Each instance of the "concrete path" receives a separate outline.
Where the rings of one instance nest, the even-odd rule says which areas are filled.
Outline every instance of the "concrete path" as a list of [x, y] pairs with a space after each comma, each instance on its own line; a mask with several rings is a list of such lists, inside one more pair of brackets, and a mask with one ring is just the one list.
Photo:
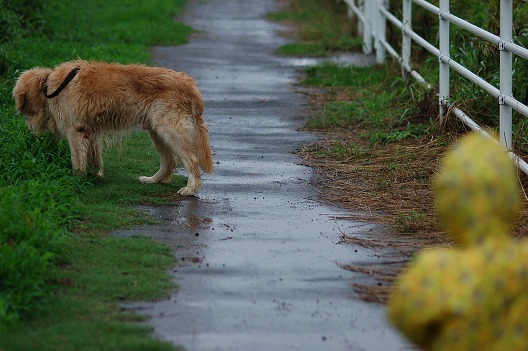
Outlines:
[[286, 41], [277, 34], [281, 27], [265, 20], [265, 15], [278, 9], [274, 0], [190, 0], [183, 21], [199, 31], [187, 46], [175, 47], [155, 47], [153, 53], [156, 64], [189, 73], [196, 78], [205, 98], [206, 113], [216, 164], [215, 175], [204, 177], [204, 188], [197, 198], [188, 199], [173, 208], [142, 208], [163, 219], [163, 224], [118, 233], [118, 235], [147, 235], [172, 245], [181, 264], [174, 272], [174, 279], [182, 287], [169, 300], [135, 306], [151, 316], [150, 323], [159, 337], [184, 346], [189, 351], [227, 350], [231, 351], [290, 350], [404, 350], [407, 345], [386, 320], [383, 305], [365, 303], [355, 297], [352, 285], [366, 278], [340, 268], [336, 263], [379, 261], [381, 253], [339, 244], [339, 229], [349, 233], [357, 231], [357, 223], [332, 220], [341, 210], [314, 202], [315, 193], [308, 183], [313, 173], [292, 152], [297, 146], [314, 140], [314, 135], [295, 131], [304, 124], [307, 106], [306, 97], [292, 92], [299, 61], [275, 56], [273, 51]]

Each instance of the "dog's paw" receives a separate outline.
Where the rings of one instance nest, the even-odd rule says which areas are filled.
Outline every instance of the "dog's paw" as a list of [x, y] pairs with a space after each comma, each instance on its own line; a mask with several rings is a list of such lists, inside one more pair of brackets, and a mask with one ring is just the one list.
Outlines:
[[150, 184], [155, 183], [155, 180], [154, 182], [153, 177], [141, 176], [137, 178], [138, 181], [145, 184]]
[[189, 187], [182, 187], [178, 192], [179, 195], [188, 196], [192, 196], [196, 195], [197, 192], [196, 189], [192, 189]]
[[97, 172], [97, 177], [103, 177], [104, 175], [104, 174], [103, 170], [99, 169]]

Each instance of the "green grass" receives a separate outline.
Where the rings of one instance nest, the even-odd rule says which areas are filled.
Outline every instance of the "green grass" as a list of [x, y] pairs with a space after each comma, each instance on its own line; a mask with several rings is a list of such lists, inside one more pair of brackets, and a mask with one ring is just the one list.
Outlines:
[[400, 73], [396, 66], [388, 65], [380, 65], [361, 68], [327, 63], [322, 65], [305, 68], [305, 78], [300, 84], [320, 87], [325, 89], [325, 102], [321, 108], [313, 114], [307, 123], [308, 128], [318, 130], [322, 129], [343, 128], [353, 129], [358, 128], [369, 130], [366, 140], [375, 143], [397, 141], [410, 138], [421, 138], [433, 127], [430, 113], [423, 108], [430, 107], [429, 96], [423, 87], [412, 81], [405, 81], [399, 77]]
[[340, 86], [356, 86], [354, 87], [370, 86], [380, 84], [387, 80], [387, 71], [384, 66], [366, 67], [357, 67], [332, 63], [324, 63], [320, 65], [308, 67], [305, 69], [306, 77], [301, 84], [308, 85], [314, 85], [327, 87]]
[[105, 171], [105, 177], [99, 178], [94, 176], [91, 178], [92, 184], [82, 195], [82, 209], [84, 221], [81, 226], [82, 230], [104, 231], [119, 228], [134, 226], [152, 222], [152, 218], [143, 216], [137, 211], [129, 206], [137, 203], [166, 204], [171, 197], [166, 195], [176, 194], [178, 190], [186, 184], [186, 178], [174, 175], [171, 184], [143, 184], [137, 181], [137, 177], [143, 175], [151, 176], [159, 169], [159, 155], [146, 132], [135, 132], [112, 142], [114, 144], [104, 153]]
[[369, 146], [359, 142], [350, 143], [342, 142], [338, 142], [333, 148], [318, 153], [318, 156], [323, 157], [328, 157], [333, 158], [339, 160], [355, 160], [363, 158], [368, 157], [370, 153]]
[[286, 45], [278, 49], [278, 53], [284, 55], [325, 57], [335, 52], [357, 51], [361, 49], [362, 45], [362, 41], [353, 35], [355, 28], [352, 23], [347, 17], [345, 3], [340, 1], [296, 0], [288, 2], [282, 11], [267, 15], [270, 19], [283, 22], [293, 22], [299, 27], [297, 33], [297, 42]]
[[277, 53], [281, 55], [288, 56], [302, 56], [319, 57], [323, 57], [327, 56], [327, 49], [315, 43], [293, 43], [291, 44], [287, 44], [282, 46], [277, 49]]
[[41, 30], [28, 37], [16, 37], [0, 46], [0, 68], [10, 76], [16, 71], [37, 66], [53, 66], [62, 62], [79, 58], [96, 60], [117, 61], [123, 63], [148, 62], [150, 58], [148, 46], [155, 44], [182, 44], [186, 42], [189, 34], [193, 31], [190, 27], [174, 21], [173, 16], [186, 0], [157, 0], [154, 4], [148, 1], [128, 0], [97, 0], [85, 1], [79, 0], [57, 1], [53, 0], [46, 2], [39, 14]]
[[151, 329], [137, 324], [145, 318], [132, 312], [124, 310], [116, 303], [140, 299], [156, 299], [160, 297], [160, 291], [167, 291], [174, 287], [166, 273], [174, 264], [170, 249], [145, 238], [120, 239], [101, 234], [68, 235], [60, 253], [61, 259], [58, 266], [52, 270], [48, 284], [53, 284], [53, 294], [46, 299], [46, 305], [34, 311], [36, 316], [28, 320], [16, 323], [0, 337], [0, 349], [7, 350], [139, 350], [172, 350], [172, 346], [150, 338]]
[[124, 0], [89, 1], [75, 0], [26, 1], [20, 2], [1, 0], [0, 33], [6, 33], [0, 39], [0, 350], [175, 350], [173, 345], [150, 338], [151, 329], [138, 323], [145, 317], [122, 309], [121, 302], [158, 299], [165, 296], [174, 288], [169, 272], [175, 261], [169, 248], [146, 238], [115, 238], [107, 235], [109, 230], [147, 223], [154, 221], [131, 208], [133, 204], [142, 203], [160, 204], [169, 202], [172, 195], [185, 183], [185, 178], [177, 176], [170, 185], [144, 185], [136, 181], [137, 176], [155, 174], [159, 165], [159, 156], [145, 133], [133, 133], [105, 152], [105, 177], [101, 179], [94, 176], [83, 178], [72, 175], [68, 144], [64, 141], [58, 141], [48, 134], [37, 138], [28, 131], [22, 118], [17, 116], [11, 94], [17, 76], [22, 70], [37, 66], [53, 66], [61, 62], [74, 59], [101, 60], [125, 63], [136, 62], [148, 63], [150, 44], [183, 44], [193, 29], [172, 20], [184, 4], [185, 0], [159, 0], [155, 2]]

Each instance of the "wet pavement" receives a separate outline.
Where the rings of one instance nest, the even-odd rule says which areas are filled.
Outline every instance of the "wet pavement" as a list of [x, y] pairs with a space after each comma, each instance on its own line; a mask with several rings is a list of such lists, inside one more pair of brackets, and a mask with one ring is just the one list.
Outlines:
[[[353, 290], [353, 284], [364, 282], [364, 276], [340, 268], [336, 263], [378, 262], [385, 253], [338, 243], [340, 231], [361, 235], [361, 231], [380, 228], [359, 225], [354, 222], [332, 219], [337, 215], [343, 214], [342, 210], [313, 201], [316, 195], [309, 183], [312, 173], [293, 153], [297, 146], [316, 140], [313, 135], [296, 131], [305, 122], [308, 106], [305, 96], [294, 92], [293, 84], [302, 61], [274, 56], [274, 50], [287, 42], [276, 33], [283, 27], [265, 20], [265, 14], [278, 10], [273, 0], [220, 0], [190, 1], [182, 20], [199, 31], [188, 45], [176, 47], [157, 47], [152, 50], [155, 61], [159, 65], [190, 73], [198, 82], [205, 99], [207, 123], [209, 127], [216, 168], [214, 175], [204, 177], [204, 187], [197, 198], [189, 198], [172, 207], [141, 207], [145, 211], [161, 219], [161, 224], [115, 233], [122, 236], [146, 235], [171, 245], [180, 263], [172, 275], [181, 288], [166, 301], [136, 304], [132, 306], [149, 315], [156, 336], [183, 346], [190, 351], [228, 350], [233, 351], [290, 350], [403, 350], [409, 347], [386, 320], [384, 306], [359, 300]], [[360, 55], [354, 59], [359, 64], [367, 64], [371, 58]]]

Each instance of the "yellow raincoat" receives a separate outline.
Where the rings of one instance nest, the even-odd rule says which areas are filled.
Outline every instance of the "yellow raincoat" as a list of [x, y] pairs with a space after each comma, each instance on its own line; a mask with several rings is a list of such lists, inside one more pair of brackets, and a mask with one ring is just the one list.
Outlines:
[[511, 226], [520, 211], [520, 199], [515, 168], [513, 162], [496, 142], [477, 134], [472, 134], [462, 139], [444, 158], [440, 173], [436, 176], [435, 183], [437, 209], [447, 230], [458, 244], [456, 248], [442, 248], [425, 251], [418, 255], [408, 268], [398, 279], [388, 305], [388, 317], [410, 340], [427, 350], [528, 350], [528, 241], [514, 241], [511, 237]]

